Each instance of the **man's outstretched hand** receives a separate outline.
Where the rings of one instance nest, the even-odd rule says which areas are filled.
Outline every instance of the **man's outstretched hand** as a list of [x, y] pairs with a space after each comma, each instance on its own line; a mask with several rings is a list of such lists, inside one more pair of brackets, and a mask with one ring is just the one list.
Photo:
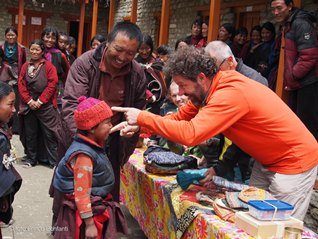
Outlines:
[[216, 173], [213, 167], [210, 167], [206, 172], [204, 176], [206, 177], [198, 182], [201, 184], [204, 184], [211, 181], [214, 175], [215, 177], [216, 175]]
[[120, 131], [120, 136], [127, 138], [128, 138], [132, 137], [135, 133], [139, 131], [139, 126], [135, 125], [129, 125], [127, 122], [127, 120], [116, 125], [111, 129], [110, 133], [113, 133], [117, 131]]
[[120, 112], [124, 113], [126, 120], [129, 126], [130, 125], [135, 125], [137, 124], [137, 120], [139, 115], [141, 111], [141, 110], [135, 108], [125, 107], [113, 107], [111, 108], [113, 111]]

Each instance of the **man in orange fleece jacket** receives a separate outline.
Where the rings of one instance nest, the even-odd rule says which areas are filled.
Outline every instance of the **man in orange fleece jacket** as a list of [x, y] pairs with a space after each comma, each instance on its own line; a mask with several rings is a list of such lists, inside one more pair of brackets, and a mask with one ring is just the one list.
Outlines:
[[[309, 204], [313, 186], [317, 175], [318, 161], [318, 144], [313, 136], [299, 119], [279, 97], [268, 88], [246, 77], [235, 71], [219, 71], [213, 58], [198, 49], [189, 47], [176, 52], [169, 60], [166, 65], [168, 73], [172, 75], [174, 80], [179, 86], [179, 95], [185, 94], [191, 100], [176, 113], [163, 117], [133, 108], [112, 107], [114, 111], [124, 112], [128, 123], [126, 127], [121, 129], [121, 135], [132, 134], [131, 129], [136, 130], [138, 125], [153, 133], [157, 134], [179, 143], [190, 146], [196, 145], [212, 137], [218, 133], [222, 133], [236, 144], [243, 150], [256, 159], [250, 181], [251, 185], [267, 190], [278, 199], [291, 203], [295, 208], [292, 215], [300, 220], [304, 218]], [[205, 182], [211, 179], [214, 170], [207, 170]]]

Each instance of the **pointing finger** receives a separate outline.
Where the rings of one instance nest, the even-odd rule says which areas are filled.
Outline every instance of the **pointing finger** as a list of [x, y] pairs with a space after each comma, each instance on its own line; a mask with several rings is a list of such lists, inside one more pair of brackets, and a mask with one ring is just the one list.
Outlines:
[[127, 121], [123, 121], [125, 122], [122, 122], [118, 124], [111, 128], [110, 134], [111, 133], [118, 131], [122, 129], [126, 126], [128, 125]]
[[111, 107], [112, 111], [121, 112], [126, 112], [131, 108], [125, 107], [117, 107], [113, 106], [115, 107]]

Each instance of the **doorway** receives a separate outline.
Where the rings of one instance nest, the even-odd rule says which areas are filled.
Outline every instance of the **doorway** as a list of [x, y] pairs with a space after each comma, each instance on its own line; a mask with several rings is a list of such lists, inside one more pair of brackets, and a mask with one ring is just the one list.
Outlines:
[[[88, 51], [90, 48], [90, 42], [91, 38], [90, 33], [91, 31], [90, 24], [86, 22], [84, 24], [83, 41], [82, 48], [82, 52]], [[78, 41], [79, 25], [79, 21], [69, 21], [69, 32], [68, 34], [76, 39], [76, 41]], [[74, 52], [76, 55], [77, 50], [76, 48], [76, 51]]]
[[243, 26], [247, 28], [249, 33], [250, 33], [252, 28], [257, 25], [260, 25], [260, 12], [258, 11], [254, 11], [256, 12], [241, 12], [239, 16], [239, 20], [237, 28], [238, 27], [243, 27]]

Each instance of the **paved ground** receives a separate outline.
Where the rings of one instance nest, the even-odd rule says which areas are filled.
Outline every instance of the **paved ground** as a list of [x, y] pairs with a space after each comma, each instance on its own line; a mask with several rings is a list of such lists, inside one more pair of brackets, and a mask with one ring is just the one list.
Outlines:
[[[53, 170], [48, 167], [40, 165], [29, 169], [23, 168], [20, 159], [15, 166], [21, 175], [23, 179], [22, 187], [17, 194], [13, 205], [14, 209], [14, 213], [13, 217], [15, 221], [14, 224], [7, 228], [2, 228], [3, 239], [39, 239], [52, 238], [50, 235], [52, 211], [51, 213], [52, 200], [48, 194], [48, 190], [52, 176]], [[145, 239], [147, 238], [139, 227], [138, 223], [134, 219], [129, 213], [129, 212], [124, 206], [123, 209], [127, 219], [129, 227], [129, 236], [119, 236], [120, 239]], [[23, 156], [23, 150], [21, 144], [15, 135], [11, 143], [16, 147], [17, 154], [18, 158]]]

